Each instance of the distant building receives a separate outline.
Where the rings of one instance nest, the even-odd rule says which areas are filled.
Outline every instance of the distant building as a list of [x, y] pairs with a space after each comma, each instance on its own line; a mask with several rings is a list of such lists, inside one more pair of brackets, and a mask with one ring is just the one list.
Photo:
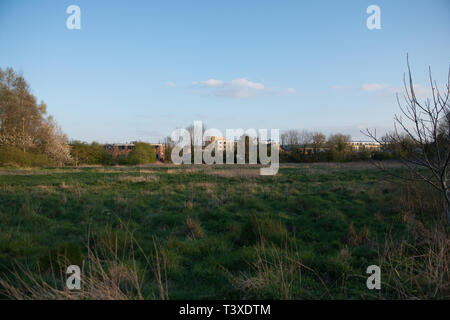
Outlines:
[[133, 143], [129, 143], [131, 144], [108, 144], [104, 145], [105, 150], [111, 155], [115, 158], [119, 156], [127, 156], [134, 150], [135, 146]]
[[[211, 136], [211, 143], [215, 143], [216, 145], [216, 150], [219, 151], [224, 151], [228, 148], [229, 149], [233, 148], [236, 142], [238, 141], [233, 140], [229, 140], [222, 136]], [[280, 146], [278, 142], [273, 142], [270, 140], [259, 140], [259, 144], [264, 144], [268, 145], [273, 143], [278, 145], [280, 150]]]
[[233, 140], [227, 140], [225, 137], [221, 136], [211, 136], [211, 143], [215, 143], [216, 145], [216, 150], [220, 152], [220, 151], [224, 151], [227, 148], [235, 147], [234, 146], [235, 141]]
[[321, 153], [325, 152], [330, 149], [327, 147], [313, 147], [309, 146], [291, 145], [280, 145], [279, 151], [284, 152], [300, 151], [307, 155], [317, 153]]
[[352, 149], [352, 151], [357, 151], [355, 152], [362, 151], [379, 151], [381, 148], [381, 146], [379, 142], [373, 141], [350, 141], [348, 143]]

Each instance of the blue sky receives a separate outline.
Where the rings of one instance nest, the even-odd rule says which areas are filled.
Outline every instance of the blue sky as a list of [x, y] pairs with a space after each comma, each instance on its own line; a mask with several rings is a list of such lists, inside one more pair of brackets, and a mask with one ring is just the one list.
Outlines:
[[[12, 67], [23, 74], [30, 84], [34, 94], [48, 104], [48, 109], [71, 139], [105, 142], [122, 142], [134, 140], [158, 141], [177, 127], [184, 127], [199, 119], [212, 128], [265, 128], [321, 130], [327, 134], [338, 132], [351, 134], [354, 139], [361, 138], [360, 129], [374, 126], [381, 132], [392, 126], [394, 113], [398, 111], [395, 95], [401, 88], [408, 52], [419, 92], [426, 96], [427, 71], [430, 64], [438, 83], [445, 83], [450, 60], [450, 0], [420, 1], [269, 1], [259, 0], [237, 1], [64, 1], [0, 0], [0, 68]], [[381, 30], [369, 30], [366, 26], [366, 7], [376, 3], [381, 9]], [[81, 8], [81, 30], [66, 29], [66, 8], [73, 3]]]

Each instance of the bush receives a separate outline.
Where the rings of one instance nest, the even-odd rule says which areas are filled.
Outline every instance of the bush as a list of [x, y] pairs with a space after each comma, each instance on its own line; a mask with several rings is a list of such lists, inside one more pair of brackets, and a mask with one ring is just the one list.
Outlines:
[[140, 142], [135, 144], [135, 147], [126, 160], [126, 164], [134, 165], [141, 164], [145, 164], [152, 163], [156, 162], [156, 152], [154, 147], [146, 143], [145, 143]]
[[378, 161], [385, 160], [389, 160], [398, 159], [398, 156], [397, 156], [393, 153], [389, 151], [383, 151], [385, 152], [378, 151], [373, 154], [373, 159], [376, 160], [380, 160]]
[[109, 154], [104, 150], [103, 146], [95, 142], [90, 144], [83, 142], [78, 141], [74, 141], [71, 145], [71, 155], [74, 160], [75, 165], [82, 164], [110, 164], [111, 160]]

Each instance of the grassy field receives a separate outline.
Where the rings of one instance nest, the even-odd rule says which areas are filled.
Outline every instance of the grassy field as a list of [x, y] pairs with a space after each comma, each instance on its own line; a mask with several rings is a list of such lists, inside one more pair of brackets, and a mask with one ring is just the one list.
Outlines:
[[[389, 259], [380, 260], [386, 247], [387, 238], [394, 244], [409, 238], [408, 225], [405, 221], [403, 190], [383, 173], [367, 163], [343, 164], [303, 164], [282, 166], [277, 176], [260, 176], [258, 166], [181, 166], [156, 165], [143, 167], [99, 167], [32, 169], [0, 168], [0, 277], [19, 287], [34, 286], [29, 278], [38, 277], [61, 288], [65, 264], [83, 264], [93, 287], [95, 279], [108, 279], [116, 298], [173, 299], [266, 299], [345, 299], [404, 298], [400, 288], [393, 288], [394, 280], [385, 276], [382, 280], [386, 283], [380, 292], [366, 289], [366, 267], [386, 263]], [[107, 298], [106, 294], [96, 295], [92, 292], [87, 295], [92, 298]], [[398, 266], [399, 280], [404, 270]]]

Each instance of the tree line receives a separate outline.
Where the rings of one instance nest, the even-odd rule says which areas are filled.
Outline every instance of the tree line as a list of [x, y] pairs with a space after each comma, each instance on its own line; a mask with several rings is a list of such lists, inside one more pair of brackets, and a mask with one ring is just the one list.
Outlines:
[[[403, 135], [392, 140], [392, 134], [388, 133], [382, 137], [379, 150], [375, 150], [362, 147], [356, 153], [350, 144], [351, 139], [350, 135], [338, 133], [327, 136], [321, 132], [291, 129], [283, 132], [280, 136], [280, 162], [284, 163], [289, 162], [295, 163], [304, 162], [337, 162], [371, 160], [392, 160], [407, 157], [413, 153], [414, 149], [414, 143], [407, 135]], [[161, 143], [164, 145], [166, 162], [171, 162], [171, 153], [175, 143], [170, 137], [165, 137]], [[246, 163], [248, 162], [249, 144], [252, 139], [259, 149], [258, 140], [247, 135], [242, 135], [234, 144], [234, 153], [236, 158], [236, 146], [239, 140], [245, 140]], [[193, 130], [193, 125], [186, 127], [186, 130], [192, 134]], [[191, 141], [191, 154], [193, 158], [194, 148]], [[203, 132], [207, 130], [207, 125], [203, 125]], [[267, 148], [270, 157], [270, 143]], [[225, 160], [226, 146], [223, 151]], [[209, 144], [211, 142], [206, 142], [205, 146]]]
[[407, 157], [413, 152], [414, 148], [413, 141], [406, 135], [401, 135], [396, 139], [392, 139], [392, 134], [388, 133], [381, 138], [381, 141], [369, 139], [379, 143], [379, 148], [375, 149], [366, 147], [363, 145], [356, 151], [352, 148], [350, 135], [341, 134], [341, 133], [332, 134], [327, 137], [321, 132], [313, 132], [305, 130], [286, 130], [281, 136], [281, 143], [283, 151], [280, 154], [280, 162], [339, 162], [350, 161], [373, 160], [392, 160]]

